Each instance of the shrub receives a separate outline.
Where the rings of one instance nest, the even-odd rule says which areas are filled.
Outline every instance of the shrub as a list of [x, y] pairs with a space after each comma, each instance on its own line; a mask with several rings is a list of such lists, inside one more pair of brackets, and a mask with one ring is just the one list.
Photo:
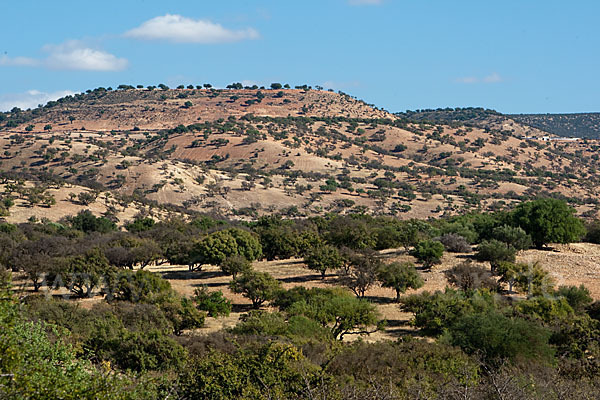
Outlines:
[[402, 263], [394, 262], [395, 263], [386, 264], [381, 267], [378, 272], [378, 278], [383, 287], [393, 288], [396, 292], [396, 301], [399, 301], [400, 295], [406, 292], [409, 288], [418, 289], [424, 285], [424, 281], [416, 270], [414, 264], [407, 262]]
[[556, 199], [547, 198], [519, 204], [520, 205], [511, 213], [512, 225], [522, 227], [532, 238], [533, 242], [536, 247], [540, 248], [549, 243], [567, 243], [579, 240], [586, 233], [582, 221], [573, 215], [575, 210], [567, 205], [564, 201]]
[[239, 255], [228, 256], [221, 264], [220, 267], [223, 273], [227, 275], [232, 275], [235, 280], [238, 274], [247, 272], [251, 270], [252, 266], [251, 262], [244, 257]]
[[340, 267], [342, 263], [342, 259], [337, 248], [330, 245], [319, 245], [310, 249], [304, 257], [304, 261], [309, 269], [320, 272], [321, 276], [321, 279], [324, 279], [328, 269], [336, 269]]
[[450, 284], [464, 291], [468, 291], [480, 289], [489, 289], [494, 291], [498, 291], [498, 284], [489, 271], [477, 265], [473, 265], [469, 260], [456, 265], [449, 270], [445, 271], [444, 274]]
[[232, 304], [228, 299], [224, 297], [222, 291], [209, 292], [206, 287], [204, 287], [195, 289], [194, 296], [194, 300], [199, 310], [206, 311], [210, 317], [229, 316], [232, 309]]
[[507, 244], [517, 250], [522, 250], [529, 249], [532, 245], [532, 241], [531, 236], [526, 233], [522, 228], [518, 227], [512, 227], [508, 225], [504, 225], [499, 227], [494, 228], [492, 233], [492, 237], [497, 240]]
[[549, 361], [553, 358], [554, 351], [549, 343], [550, 331], [534, 322], [519, 318], [510, 318], [497, 311], [488, 311], [483, 313], [467, 314], [462, 316], [450, 327], [448, 340], [453, 345], [461, 347], [468, 354], [480, 354], [489, 362], [501, 362], [504, 358], [513, 361], [519, 359], [529, 359]]
[[280, 287], [280, 283], [268, 273], [264, 272], [249, 271], [232, 280], [230, 284], [231, 290], [236, 293], [240, 293], [245, 297], [251, 300], [254, 308], [258, 308], [265, 302], [274, 299], [277, 292]]
[[446, 251], [457, 253], [467, 253], [471, 251], [471, 247], [465, 238], [458, 234], [454, 233], [448, 233], [440, 236], [437, 240], [443, 244]]
[[514, 262], [516, 257], [516, 250], [507, 244], [494, 239], [488, 241], [484, 241], [478, 245], [475, 257], [478, 261], [490, 261], [492, 274], [496, 271], [501, 262]]
[[444, 248], [443, 244], [437, 241], [425, 240], [417, 243], [415, 247], [410, 254], [415, 257], [418, 261], [422, 263], [425, 268], [430, 269], [433, 265], [441, 263], [441, 258], [443, 254]]

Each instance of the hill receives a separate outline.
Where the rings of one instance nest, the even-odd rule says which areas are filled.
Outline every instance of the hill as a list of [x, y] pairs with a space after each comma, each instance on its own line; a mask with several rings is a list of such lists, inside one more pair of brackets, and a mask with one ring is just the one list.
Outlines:
[[510, 117], [520, 123], [563, 137], [572, 137], [583, 138], [600, 139], [600, 113], [577, 113], [573, 114], [525, 114], [511, 115]]
[[[123, 221], [138, 213], [182, 213], [207, 212], [242, 219], [275, 212], [290, 216], [302, 216], [363, 211], [406, 218], [424, 218], [461, 213], [474, 209], [500, 209], [510, 204], [542, 195], [565, 198], [583, 215], [597, 215], [599, 174], [594, 165], [599, 144], [594, 141], [562, 143], [525, 140], [521, 137], [547, 134], [490, 110], [468, 109], [392, 114], [345, 94], [305, 89], [266, 90], [254, 89], [179, 89], [157, 90], [126, 88], [119, 90], [98, 89], [62, 99], [30, 111], [13, 110], [2, 115], [0, 139], [4, 197], [16, 198], [16, 205], [6, 214], [9, 221], [20, 221], [33, 215], [57, 218], [90, 205]], [[87, 192], [83, 202], [77, 197], [79, 192]]]

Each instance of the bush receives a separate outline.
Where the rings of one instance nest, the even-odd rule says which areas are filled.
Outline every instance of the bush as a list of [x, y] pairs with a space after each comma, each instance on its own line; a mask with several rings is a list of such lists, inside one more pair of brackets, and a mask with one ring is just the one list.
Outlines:
[[519, 359], [534, 359], [548, 362], [552, 360], [554, 351], [549, 343], [550, 331], [534, 322], [519, 318], [510, 318], [497, 311], [488, 311], [483, 313], [467, 314], [460, 317], [449, 329], [449, 335], [447, 339], [452, 345], [459, 346], [468, 354], [481, 354], [486, 361], [499, 363], [504, 359], [515, 361]]
[[473, 265], [470, 260], [456, 265], [449, 270], [445, 271], [444, 274], [450, 284], [464, 291], [468, 291], [480, 289], [488, 289], [494, 291], [498, 291], [498, 284], [489, 271], [477, 265]]
[[471, 247], [465, 238], [458, 234], [454, 233], [448, 233], [440, 236], [437, 240], [443, 244], [446, 251], [456, 253], [467, 253], [471, 251]]
[[532, 241], [531, 236], [526, 233], [522, 228], [518, 227], [512, 227], [508, 225], [504, 225], [499, 227], [494, 228], [492, 233], [492, 237], [497, 240], [507, 244], [517, 250], [524, 250], [528, 249], [533, 245]]
[[410, 253], [413, 256], [420, 262], [422, 263], [425, 268], [430, 269], [434, 265], [440, 263], [444, 250], [443, 244], [437, 241], [427, 240], [425, 241], [420, 241]]
[[319, 272], [321, 273], [321, 279], [324, 279], [328, 269], [336, 269], [340, 267], [342, 263], [342, 259], [337, 248], [329, 245], [320, 245], [310, 249], [304, 257], [304, 261], [309, 269]]
[[222, 291], [209, 292], [205, 286], [201, 288], [197, 288], [194, 293], [194, 300], [199, 310], [206, 311], [210, 317], [229, 316], [232, 309], [232, 304], [228, 299], [224, 297]]
[[258, 239], [255, 235], [247, 231], [235, 228], [228, 229], [212, 233], [204, 238], [193, 247], [194, 258], [198, 258], [201, 262], [210, 264], [219, 265], [223, 263], [227, 257], [239, 255], [250, 261], [258, 259], [262, 256], [262, 248]]
[[574, 286], [561, 286], [556, 290], [555, 295], [558, 297], [562, 297], [566, 299], [569, 304], [575, 312], [579, 313], [583, 312], [586, 308], [592, 304], [593, 300], [588, 289], [582, 284], [578, 287]]
[[232, 275], [235, 280], [238, 274], [244, 273], [249, 271], [253, 268], [251, 262], [244, 257], [239, 255], [228, 256], [221, 264], [220, 267], [223, 273], [227, 275]]
[[478, 245], [475, 257], [478, 261], [489, 261], [491, 266], [492, 273], [495, 273], [501, 262], [514, 262], [516, 258], [516, 250], [507, 244], [494, 239], [490, 241], [484, 241]]
[[268, 273], [264, 272], [249, 271], [232, 280], [230, 284], [231, 290], [236, 293], [240, 293], [245, 297], [251, 300], [254, 308], [259, 308], [264, 302], [269, 301], [275, 298], [277, 292], [280, 288], [280, 283]]
[[567, 205], [564, 201], [556, 199], [547, 198], [519, 204], [515, 210], [511, 213], [512, 225], [522, 227], [531, 237], [535, 246], [540, 248], [549, 243], [567, 243], [577, 241], [586, 233], [582, 222], [574, 214], [575, 210]]
[[383, 287], [393, 288], [396, 292], [396, 301], [399, 301], [400, 295], [406, 292], [409, 288], [418, 289], [424, 285], [424, 281], [416, 270], [414, 264], [407, 262], [402, 263], [396, 262], [384, 265], [378, 270], [378, 278]]

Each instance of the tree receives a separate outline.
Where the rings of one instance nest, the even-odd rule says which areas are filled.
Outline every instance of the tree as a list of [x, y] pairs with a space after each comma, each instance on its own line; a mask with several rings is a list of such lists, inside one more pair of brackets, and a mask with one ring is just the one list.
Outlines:
[[194, 300], [199, 310], [206, 311], [210, 317], [229, 316], [232, 309], [232, 304], [228, 299], [224, 297], [222, 291], [209, 292], [205, 285], [204, 287], [195, 289], [194, 296]]
[[346, 334], [368, 334], [378, 330], [376, 329], [369, 331], [367, 327], [376, 325], [378, 316], [374, 305], [363, 299], [360, 299], [339, 291], [335, 291], [327, 294], [324, 293], [296, 302], [289, 307], [288, 312], [291, 315], [302, 315], [306, 317], [317, 321], [323, 326], [329, 326], [332, 335], [335, 339], [342, 340]]
[[212, 233], [204, 238], [194, 246], [192, 250], [194, 254], [201, 262], [210, 264], [219, 265], [223, 263], [227, 257], [237, 255], [243, 256], [250, 261], [258, 259], [262, 256], [262, 248], [258, 239], [255, 235], [250, 232], [237, 228], [228, 229]]
[[525, 230], [531, 237], [535, 246], [540, 248], [549, 243], [569, 243], [579, 240], [585, 233], [585, 229], [581, 220], [574, 216], [575, 210], [567, 205], [564, 201], [556, 199], [546, 198], [519, 204], [515, 210], [511, 213], [512, 226], [519, 226]]
[[437, 241], [425, 240], [417, 243], [415, 247], [410, 253], [413, 256], [420, 262], [423, 264], [424, 268], [429, 269], [434, 265], [440, 263], [444, 250], [443, 244]]
[[104, 217], [95, 217], [90, 210], [83, 210], [74, 217], [70, 217], [70, 221], [73, 228], [82, 231], [86, 233], [92, 232], [107, 233], [116, 230], [116, 224], [108, 219]]
[[408, 262], [395, 262], [381, 266], [378, 272], [378, 278], [383, 287], [393, 288], [396, 292], [396, 301], [399, 301], [400, 295], [406, 292], [410, 288], [417, 289], [423, 286], [424, 282], [412, 263]]
[[521, 263], [515, 264], [511, 262], [500, 262], [497, 272], [500, 276], [500, 282], [509, 283], [509, 291], [513, 291], [513, 286], [516, 286], [520, 291], [529, 295], [540, 295], [552, 293], [554, 284], [547, 271], [544, 270], [538, 262], [532, 264], [528, 263]]
[[456, 253], [467, 253], [471, 251], [471, 247], [467, 241], [464, 237], [458, 234], [454, 233], [448, 233], [440, 236], [438, 240], [443, 244], [446, 251]]
[[449, 340], [452, 345], [459, 346], [468, 354], [480, 353], [487, 362], [499, 362], [503, 359], [514, 361], [518, 359], [534, 359], [549, 361], [553, 359], [554, 351], [549, 342], [551, 332], [537, 323], [520, 318], [510, 318], [497, 311], [491, 310], [483, 313], [467, 314], [460, 317], [456, 323], [449, 327]]
[[312, 247], [304, 257], [304, 261], [309, 269], [316, 271], [321, 273], [321, 279], [325, 278], [327, 269], [336, 269], [340, 267], [342, 263], [342, 259], [336, 247], [329, 245], [321, 245]]
[[283, 88], [282, 84], [278, 83], [272, 83], [270, 86], [270, 88], [274, 90], [279, 90]]
[[491, 266], [492, 273], [495, 273], [501, 262], [514, 262], [516, 257], [516, 250], [512, 247], [495, 239], [488, 241], [484, 241], [478, 245], [475, 257], [478, 261], [489, 261]]
[[59, 283], [66, 288], [76, 296], [81, 298], [84, 297], [92, 297], [92, 290], [100, 285], [102, 278], [114, 273], [115, 272], [110, 266], [108, 261], [99, 249], [96, 248], [83, 255], [69, 257], [60, 262], [56, 268], [50, 275], [49, 280], [53, 281], [56, 286]]
[[530, 236], [520, 227], [513, 227], [508, 225], [505, 225], [494, 228], [492, 233], [492, 237], [497, 240], [507, 244], [517, 250], [524, 250], [529, 249], [532, 245], [532, 240]]
[[458, 264], [443, 273], [450, 284], [464, 291], [470, 291], [480, 289], [489, 289], [495, 291], [498, 289], [498, 284], [490, 272], [480, 266], [472, 264], [470, 260]]
[[220, 266], [222, 271], [227, 275], [232, 275], [235, 280], [238, 274], [247, 272], [251, 270], [252, 266], [251, 262], [244, 257], [239, 255], [232, 255], [234, 256], [229, 256], [222, 262]]
[[362, 253], [350, 253], [348, 256], [347, 266], [342, 270], [340, 278], [340, 283], [350, 288], [357, 297], [364, 298], [366, 291], [377, 281], [377, 274], [382, 265], [382, 263], [374, 251], [366, 251]]
[[230, 281], [230, 287], [233, 292], [241, 294], [251, 300], [254, 308], [258, 308], [265, 302], [274, 299], [277, 292], [280, 288], [280, 283], [268, 273], [265, 272], [249, 271]]
[[564, 297], [575, 312], [580, 313], [582, 312], [593, 303], [593, 298], [591, 297], [590, 292], [582, 283], [579, 287], [575, 286], [560, 286], [554, 294], [559, 297]]
[[52, 125], [48, 124], [46, 125], [42, 128], [46, 131], [52, 130]]

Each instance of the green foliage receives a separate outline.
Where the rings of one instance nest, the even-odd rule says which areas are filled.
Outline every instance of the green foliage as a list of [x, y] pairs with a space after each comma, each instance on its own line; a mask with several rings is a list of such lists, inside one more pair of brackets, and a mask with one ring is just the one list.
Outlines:
[[180, 388], [179, 397], [192, 400], [209, 399], [221, 400], [240, 399], [297, 398], [307, 385], [313, 385], [317, 383], [315, 368], [309, 365], [303, 357], [301, 352], [292, 345], [274, 342], [262, 346], [255, 351], [240, 350], [234, 354], [228, 354], [217, 352], [211, 352], [207, 356], [193, 359], [189, 364], [179, 375], [178, 380]]
[[19, 314], [18, 307], [10, 298], [1, 298], [0, 303], [0, 380], [0, 398], [13, 399], [74, 399], [157, 399], [163, 396], [156, 389], [156, 385], [147, 379], [138, 380], [127, 374], [113, 372], [108, 364], [99, 368], [84, 358], [79, 358], [76, 350], [64, 341], [69, 339], [68, 333], [41, 322], [30, 322], [23, 320]]
[[519, 226], [525, 230], [531, 237], [535, 246], [540, 248], [549, 243], [567, 243], [577, 241], [584, 235], [585, 231], [583, 224], [580, 220], [573, 215], [575, 210], [567, 205], [564, 201], [547, 198], [519, 204], [515, 210], [511, 213], [512, 226]]
[[89, 210], [85, 210], [80, 212], [77, 216], [71, 218], [70, 220], [71, 226], [75, 229], [82, 231], [86, 233], [93, 232], [105, 233], [116, 230], [116, 224], [106, 218], [102, 217], [95, 217]]
[[251, 270], [252, 266], [251, 262], [244, 257], [239, 255], [234, 255], [226, 258], [220, 266], [222, 271], [227, 275], [232, 275], [235, 280], [238, 274], [247, 272]]
[[509, 246], [517, 250], [524, 250], [528, 249], [533, 245], [532, 241], [531, 236], [526, 233], [521, 227], [512, 227], [508, 225], [505, 225], [494, 228], [492, 233], [492, 237], [497, 240], [507, 244]]
[[575, 312], [580, 313], [584, 311], [588, 307], [592, 304], [593, 300], [591, 296], [590, 292], [582, 283], [579, 287], [575, 286], [561, 286], [555, 291], [555, 296], [565, 298], [568, 303], [573, 309]]
[[552, 294], [554, 283], [547, 271], [544, 270], [538, 262], [532, 264], [526, 263], [522, 263], [516, 264], [508, 262], [501, 262], [496, 272], [500, 275], [500, 282], [509, 283], [509, 291], [512, 291], [514, 286], [520, 291], [529, 295], [537, 295]]
[[250, 261], [258, 259], [262, 256], [262, 248], [257, 237], [250, 232], [236, 228], [231, 228], [210, 234], [204, 238], [194, 246], [193, 252], [198, 255], [196, 257], [204, 263], [219, 265], [223, 263], [227, 257], [239, 255]]
[[476, 291], [468, 294], [460, 290], [455, 290], [447, 287], [444, 292], [438, 291], [431, 293], [426, 291], [417, 295], [411, 295], [401, 299], [401, 308], [406, 311], [413, 312], [415, 315], [412, 323], [419, 328], [425, 333], [433, 335], [439, 335], [447, 328], [453, 325], [458, 319], [464, 315], [496, 308], [496, 301], [491, 293], [484, 291]]
[[108, 301], [122, 301], [146, 303], [155, 305], [165, 312], [171, 322], [173, 329], [173, 333], [180, 335], [184, 329], [191, 329], [202, 326], [204, 322], [204, 315], [198, 312], [198, 311], [189, 299], [180, 297], [171, 287], [170, 283], [154, 273], [139, 270], [135, 272], [129, 271], [122, 271], [114, 276], [105, 289], [106, 297]]
[[443, 273], [450, 284], [464, 291], [470, 291], [480, 289], [487, 289], [493, 291], [498, 291], [498, 285], [490, 272], [480, 266], [472, 264], [470, 261], [460, 263]]
[[324, 280], [327, 270], [338, 269], [342, 264], [342, 258], [337, 248], [329, 245], [320, 245], [308, 250], [308, 251], [304, 257], [304, 261], [309, 269], [316, 271], [321, 273], [321, 278]]
[[275, 298], [276, 294], [280, 287], [280, 283], [268, 273], [264, 272], [248, 271], [231, 281], [230, 286], [231, 290], [236, 293], [240, 293], [245, 297], [251, 300], [254, 308], [259, 308], [264, 302], [269, 301]]
[[47, 278], [56, 285], [59, 283], [78, 297], [92, 296], [92, 290], [98, 286], [101, 282], [102, 278], [115, 273], [114, 268], [110, 266], [108, 261], [104, 255], [97, 248], [87, 252], [86, 254], [82, 255], [68, 257], [62, 260], [53, 270]]
[[424, 267], [430, 269], [434, 265], [440, 263], [444, 250], [443, 244], [437, 241], [425, 240], [417, 243], [415, 247], [410, 254], [415, 257], [418, 261], [422, 263]]
[[407, 262], [393, 262], [395, 263], [386, 264], [381, 267], [378, 272], [378, 278], [382, 286], [394, 289], [396, 292], [396, 301], [400, 301], [400, 295], [406, 292], [409, 288], [418, 289], [424, 285], [424, 281], [416, 270], [414, 264]]
[[465, 314], [459, 317], [456, 322], [449, 327], [447, 340], [453, 345], [461, 347], [468, 354], [479, 354], [489, 362], [500, 362], [504, 359], [515, 361], [519, 359], [531, 359], [551, 362], [554, 352], [549, 342], [551, 331], [534, 322], [515, 317], [509, 317], [497, 311], [487, 310], [486, 312]]
[[229, 316], [232, 309], [232, 304], [228, 299], [224, 297], [222, 291], [208, 292], [210, 291], [205, 287], [195, 289], [194, 296], [194, 300], [199, 310], [206, 311], [210, 317]]
[[295, 339], [315, 339], [321, 341], [326, 341], [331, 339], [330, 331], [314, 320], [301, 315], [294, 315], [287, 317], [284, 313], [260, 311], [256, 310], [242, 316], [241, 321], [235, 327], [231, 329], [232, 333], [240, 335], [271, 336], [280, 336]]
[[134, 233], [138, 233], [150, 230], [155, 224], [155, 220], [149, 217], [139, 218], [135, 219], [132, 223], [126, 224], [125, 227], [129, 232]]
[[341, 341], [346, 334], [367, 334], [376, 330], [369, 331], [369, 327], [377, 326], [378, 315], [374, 306], [365, 300], [359, 299], [341, 291], [338, 291], [327, 294], [323, 293], [310, 296], [306, 299], [295, 302], [288, 309], [289, 315], [301, 315], [318, 322], [324, 327], [329, 327], [332, 337]]
[[489, 261], [491, 266], [492, 272], [495, 272], [502, 262], [514, 262], [516, 257], [516, 250], [512, 247], [503, 242], [501, 242], [495, 239], [488, 241], [484, 241], [478, 245], [476, 254], [475, 255], [476, 260], [481, 261]]

